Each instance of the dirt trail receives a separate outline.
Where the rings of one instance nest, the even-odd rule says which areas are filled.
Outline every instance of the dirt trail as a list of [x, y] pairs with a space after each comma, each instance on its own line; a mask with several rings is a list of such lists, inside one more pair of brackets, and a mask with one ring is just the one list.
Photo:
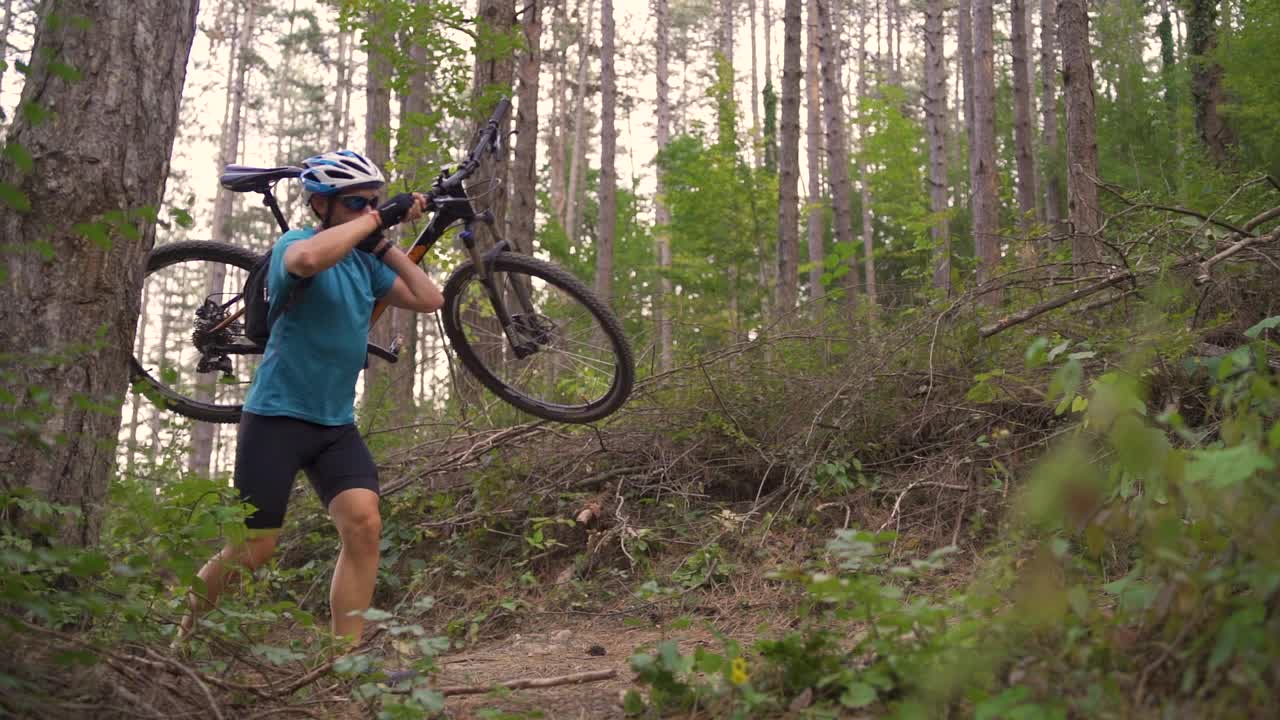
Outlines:
[[514, 679], [540, 678], [611, 669], [617, 670], [617, 677], [604, 681], [537, 689], [492, 692], [482, 695], [448, 697], [448, 713], [451, 718], [474, 718], [479, 710], [487, 708], [522, 714], [541, 712], [544, 718], [622, 718], [621, 696], [633, 685], [628, 657], [665, 639], [677, 639], [682, 652], [690, 652], [701, 644], [713, 649], [720, 643], [707, 628], [698, 624], [676, 631], [648, 624], [642, 627], [629, 626], [621, 617], [587, 618], [571, 616], [560, 622], [550, 621], [533, 628], [522, 628], [501, 639], [485, 642], [441, 658], [442, 671], [433, 684], [437, 686], [456, 685], [486, 685]]

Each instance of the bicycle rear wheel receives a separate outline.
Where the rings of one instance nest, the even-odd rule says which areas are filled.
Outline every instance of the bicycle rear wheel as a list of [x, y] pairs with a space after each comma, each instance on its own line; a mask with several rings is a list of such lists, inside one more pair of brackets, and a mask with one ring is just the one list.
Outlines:
[[489, 295], [470, 261], [458, 267], [446, 282], [442, 315], [444, 329], [463, 366], [494, 394], [519, 409], [542, 418], [571, 423], [586, 423], [605, 417], [619, 408], [630, 394], [634, 380], [634, 360], [618, 319], [607, 306], [570, 273], [553, 264], [526, 255], [504, 252], [493, 258], [490, 269], [511, 320], [511, 339], [504, 333]]
[[[158, 246], [148, 256], [143, 294], [148, 306], [139, 318], [138, 337], [145, 340], [130, 361], [133, 382], [158, 405], [196, 420], [215, 423], [239, 423], [243, 401], [261, 356], [261, 348], [243, 337], [243, 324], [238, 320], [216, 334], [207, 331], [243, 307], [240, 293], [248, 274], [261, 255], [229, 244], [203, 241], [185, 241]], [[228, 352], [209, 351], [211, 345], [232, 350]]]

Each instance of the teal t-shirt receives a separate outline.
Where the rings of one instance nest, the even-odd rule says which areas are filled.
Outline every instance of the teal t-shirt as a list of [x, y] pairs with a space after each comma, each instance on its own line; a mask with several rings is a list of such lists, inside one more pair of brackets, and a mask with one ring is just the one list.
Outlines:
[[[369, 321], [375, 301], [391, 290], [396, 277], [395, 272], [368, 253], [353, 250], [335, 265], [315, 275], [313, 281], [276, 320], [259, 367], [244, 404], [244, 409], [257, 415], [286, 416], [333, 427], [354, 422], [355, 382], [365, 363]], [[284, 256], [289, 245], [315, 235], [314, 228], [287, 231], [274, 245], [266, 283], [272, 308], [284, 301], [300, 278], [285, 270]]]

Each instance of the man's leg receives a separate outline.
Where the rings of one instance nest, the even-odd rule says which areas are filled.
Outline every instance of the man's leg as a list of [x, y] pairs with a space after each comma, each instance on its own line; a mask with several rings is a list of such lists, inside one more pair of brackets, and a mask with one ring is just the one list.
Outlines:
[[364, 626], [364, 617], [350, 614], [368, 609], [372, 599], [378, 570], [381, 527], [377, 493], [367, 488], [352, 488], [340, 492], [330, 503], [328, 509], [340, 536], [342, 545], [332, 581], [330, 597], [333, 633], [354, 643], [359, 642]]
[[205, 585], [204, 595], [192, 591], [189, 597], [189, 610], [181, 622], [180, 632], [183, 636], [190, 632], [197, 618], [215, 606], [220, 595], [235, 579], [241, 569], [246, 569], [250, 572], [254, 571], [269, 559], [275, 549], [280, 529], [261, 530], [241, 544], [228, 544], [202, 567], [198, 574]]

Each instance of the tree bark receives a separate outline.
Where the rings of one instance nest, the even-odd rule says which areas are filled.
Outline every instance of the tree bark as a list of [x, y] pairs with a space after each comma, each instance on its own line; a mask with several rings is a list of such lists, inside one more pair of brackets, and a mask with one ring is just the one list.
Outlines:
[[565, 3], [569, 0], [554, 0], [551, 26], [554, 48], [549, 53], [552, 59], [551, 117], [557, 120], [547, 124], [547, 142], [549, 195], [551, 215], [559, 225], [567, 231], [566, 218], [566, 126], [561, 120], [564, 116], [566, 103], [567, 41], [565, 37]]
[[537, 171], [538, 108], [539, 80], [542, 58], [541, 45], [542, 25], [541, 21], [542, 5], [541, 0], [531, 0], [523, 7], [521, 24], [525, 45], [516, 68], [518, 88], [516, 123], [516, 143], [512, 165], [512, 203], [507, 236], [519, 251], [528, 253], [532, 251], [535, 234]]
[[1053, 231], [1058, 233], [1063, 216], [1061, 179], [1062, 157], [1059, 140], [1058, 117], [1058, 103], [1056, 93], [1058, 77], [1056, 23], [1054, 7], [1054, 0], [1041, 0], [1040, 7], [1041, 29], [1041, 64], [1042, 90], [1041, 107], [1043, 159], [1041, 163], [1042, 185], [1044, 196], [1044, 222]]
[[[252, 50], [258, 10], [256, 0], [246, 0], [242, 8], [238, 3], [235, 8], [240, 12], [236, 39], [229, 53], [227, 105], [220, 140], [220, 149], [216, 169], [218, 173], [226, 165], [237, 162], [242, 137], [248, 65]], [[216, 424], [193, 421], [187, 467], [191, 472], [209, 474]], [[215, 242], [227, 243], [231, 241], [230, 222], [236, 198], [235, 193], [219, 185], [215, 197], [212, 225], [212, 235]], [[218, 264], [209, 264], [204, 297], [216, 297], [224, 291], [226, 267]], [[195, 400], [208, 403], [213, 400], [218, 379], [216, 371], [196, 376]]]
[[925, 56], [925, 101], [926, 127], [929, 145], [929, 188], [931, 212], [939, 217], [931, 228], [931, 235], [934, 245], [933, 286], [951, 293], [951, 257], [949, 220], [945, 215], [948, 211], [948, 187], [946, 141], [947, 109], [946, 102], [945, 33], [943, 20], [944, 0], [927, 0], [924, 32]]
[[1223, 69], [1211, 57], [1217, 46], [1218, 0], [1186, 0], [1187, 46], [1191, 69], [1191, 93], [1194, 106], [1196, 128], [1211, 158], [1218, 164], [1225, 164], [1229, 159], [1230, 149], [1235, 143], [1234, 131], [1221, 114], [1221, 107], [1225, 101], [1225, 92], [1222, 86]]
[[[973, 22], [973, 143], [970, 149], [970, 171], [973, 199], [973, 232], [977, 265], [977, 282], [980, 287], [993, 278], [1000, 260], [999, 210], [998, 185], [996, 161], [996, 145], [993, 7], [993, 0], [975, 0]], [[980, 296], [984, 303], [995, 306], [1001, 302], [1001, 292], [992, 290]]]
[[[827, 169], [832, 199], [836, 243], [844, 248], [853, 248], [852, 211], [852, 193], [842, 87], [841, 52], [838, 34], [834, 32], [832, 0], [817, 0], [820, 56], [822, 79], [824, 124], [826, 132]], [[874, 307], [876, 301], [873, 252], [874, 246], [864, 236], [864, 261], [866, 265], [868, 302]], [[851, 254], [848, 261], [850, 269], [844, 280], [850, 306], [855, 303], [859, 285], [858, 271], [856, 254]]]
[[[0, 234], [8, 243], [48, 243], [50, 258], [33, 251], [7, 255], [7, 278], [0, 287], [0, 376], [14, 399], [4, 401], [4, 411], [26, 418], [27, 425], [0, 434], [0, 490], [30, 489], [40, 498], [79, 509], [80, 515], [63, 519], [54, 531], [65, 542], [90, 546], [98, 538], [121, 419], [117, 410], [127, 386], [127, 363], [135, 335], [145, 259], [154, 242], [155, 223], [148, 219], [162, 200], [197, 11], [197, 0], [138, 0], [128, 3], [67, 0], [40, 4], [31, 63], [20, 103], [50, 112], [45, 119], [19, 112], [9, 130], [8, 141], [28, 151], [34, 163], [26, 172], [9, 162], [0, 167], [0, 180], [23, 194], [31, 206], [24, 210], [0, 203]], [[83, 223], [104, 223], [106, 213], [128, 214], [110, 229], [111, 243], [92, 242], [82, 231]], [[68, 79], [55, 63], [76, 68], [79, 78]], [[81, 17], [89, 22], [66, 22], [65, 17]]]
[[596, 253], [596, 272], [594, 288], [597, 296], [608, 303], [612, 300], [613, 261], [617, 222], [617, 194], [615, 106], [617, 93], [614, 63], [614, 24], [612, 0], [601, 0], [601, 157], [599, 223]]
[[[668, 275], [671, 265], [670, 230], [670, 211], [665, 201], [665, 173], [659, 163], [657, 168], [655, 206], [655, 242], [659, 275], [658, 285], [659, 295], [653, 303], [658, 339], [659, 367], [661, 371], [668, 371], [674, 366], [672, 328], [672, 286]], [[654, 0], [654, 7], [656, 26], [656, 63], [655, 67], [657, 98], [657, 122], [655, 139], [659, 154], [665, 149], [670, 139], [671, 113], [669, 79], [670, 39], [670, 13], [668, 0]]]
[[[394, 40], [381, 34], [370, 34], [367, 38], [366, 92], [365, 97], [366, 111], [365, 118], [364, 155], [386, 174], [391, 156], [391, 96], [390, 81], [393, 70], [387, 55], [389, 48], [384, 46]], [[370, 358], [363, 379], [362, 405], [367, 411], [381, 406], [395, 393], [390, 387], [392, 367], [380, 360]], [[395, 334], [393, 311], [370, 329], [370, 341], [384, 348], [390, 346]], [[381, 25], [384, 19], [375, 15], [375, 24]]]
[[806, 29], [807, 43], [805, 85], [806, 84], [808, 193], [807, 232], [810, 268], [809, 273], [810, 297], [815, 299], [823, 295], [822, 278], [824, 271], [824, 237], [822, 195], [822, 169], [821, 165], [823, 128], [820, 83], [820, 57], [817, 0], [808, 0]]
[[1027, 28], [1026, 0], [1011, 0], [1010, 7], [1012, 68], [1014, 100], [1014, 132], [1017, 181], [1015, 188], [1024, 240], [1028, 237], [1035, 223], [1037, 210], [1037, 195], [1033, 145], [1033, 126], [1031, 53]]
[[1101, 261], [1101, 250], [1096, 234], [1101, 226], [1101, 213], [1098, 201], [1098, 189], [1094, 179], [1098, 177], [1098, 160], [1093, 73], [1090, 56], [1086, 0], [1058, 0], [1056, 17], [1063, 60], [1063, 76], [1067, 126], [1068, 210], [1071, 227], [1073, 258], [1078, 276], [1094, 271], [1087, 266]]
[[799, 158], [799, 114], [801, 71], [800, 63], [801, 43], [801, 0], [785, 0], [784, 13], [784, 52], [779, 175], [778, 278], [776, 287], [777, 299], [774, 307], [779, 315], [789, 313], [794, 307], [797, 299], [798, 273], [798, 196], [797, 189]]
[[971, 148], [973, 144], [974, 119], [973, 56], [972, 0], [959, 0], [957, 15], [958, 52], [963, 90], [963, 120], [967, 135], [967, 144]]
[[588, 0], [588, 12], [585, 24], [581, 25], [574, 113], [574, 140], [570, 162], [569, 180], [566, 195], [565, 228], [570, 244], [576, 246], [578, 239], [578, 203], [579, 187], [586, 150], [586, 122], [585, 113], [588, 72], [588, 50], [591, 30], [594, 20], [595, 0]]
[[[758, 71], [757, 46], [756, 0], [749, 0], [749, 15], [751, 66], [751, 97], [752, 131], [753, 144], [759, 137], [760, 128]], [[758, 154], [754, 154], [756, 168], [760, 165], [761, 159]]]

